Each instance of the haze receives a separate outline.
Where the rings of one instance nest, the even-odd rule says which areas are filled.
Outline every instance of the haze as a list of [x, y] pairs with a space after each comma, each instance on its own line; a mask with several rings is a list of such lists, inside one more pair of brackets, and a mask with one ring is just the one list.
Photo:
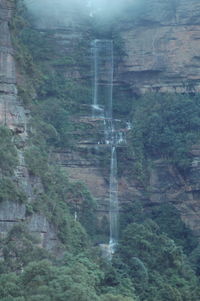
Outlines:
[[40, 22], [40, 26], [43, 23], [48, 23], [48, 25], [55, 25], [55, 21], [58, 24], [67, 24], [83, 17], [87, 17], [96, 18], [100, 20], [111, 20], [122, 13], [123, 11], [131, 6], [138, 4], [141, 0], [93, 0], [25, 0], [26, 5], [35, 18], [37, 22]]

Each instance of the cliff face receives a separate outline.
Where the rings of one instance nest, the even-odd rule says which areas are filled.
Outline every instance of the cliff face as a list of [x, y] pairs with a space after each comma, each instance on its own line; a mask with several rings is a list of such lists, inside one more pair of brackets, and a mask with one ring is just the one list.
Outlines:
[[199, 182], [200, 172], [200, 151], [199, 146], [193, 146], [191, 152], [193, 159], [192, 165], [186, 176], [184, 178], [177, 169], [171, 166], [160, 160], [154, 162], [154, 168], [150, 171], [149, 192], [149, 206], [155, 206], [158, 204], [163, 204], [168, 203], [173, 205], [177, 208], [180, 213], [182, 221], [191, 229], [196, 236], [200, 237], [200, 190]]
[[[177, 93], [200, 91], [200, 10], [200, 4], [194, 0], [188, 1], [182, 0], [173, 5], [166, 1], [146, 0], [146, 7], [142, 14], [136, 20], [120, 24], [120, 34], [123, 40], [126, 54], [115, 75], [115, 81], [120, 85], [130, 86], [133, 93], [144, 93], [148, 91], [169, 92], [179, 92]], [[155, 161], [151, 171], [148, 186], [148, 198], [146, 189], [134, 176], [134, 169], [131, 176], [126, 174], [126, 165], [119, 179], [119, 198], [121, 203], [132, 202], [136, 200], [148, 200], [149, 207], [165, 202], [172, 203], [180, 212], [183, 221], [199, 236], [200, 232], [200, 188], [199, 184], [200, 170], [200, 155], [199, 146], [192, 148], [193, 163], [187, 176], [183, 178], [177, 170], [161, 161]], [[14, 57], [14, 51], [11, 42], [8, 24], [12, 13], [12, 1], [0, 0], [0, 122], [9, 126], [12, 130], [15, 137], [19, 137], [22, 143], [18, 147], [19, 165], [16, 171], [15, 178], [19, 185], [23, 187], [30, 203], [35, 198], [34, 189], [41, 186], [40, 180], [36, 177], [30, 176], [24, 162], [24, 154], [27, 138], [26, 125], [29, 113], [23, 107], [17, 93], [17, 80]], [[58, 153], [57, 158], [60, 164], [65, 167], [71, 180], [85, 182], [92, 194], [98, 201], [100, 218], [108, 213], [109, 166], [107, 169], [99, 165], [98, 160], [94, 160], [94, 151], [86, 144], [75, 151], [70, 150]], [[11, 200], [0, 204], [0, 232], [5, 233], [16, 223], [23, 221], [27, 224], [30, 231], [38, 233], [42, 239], [42, 245], [51, 250], [56, 250], [59, 246], [55, 229], [44, 216], [37, 214], [27, 217], [26, 212], [26, 206]], [[78, 46], [80, 41], [88, 37], [87, 33], [83, 35], [80, 24], [74, 28], [71, 24], [64, 28], [53, 28], [52, 37], [61, 53], [73, 52]], [[64, 71], [66, 78], [72, 77], [78, 80], [85, 67], [74, 65]], [[88, 158], [84, 155], [88, 152], [92, 152]], [[88, 73], [86, 72], [84, 76], [88, 77]], [[101, 149], [98, 154], [101, 156]]]
[[[34, 189], [41, 185], [39, 179], [30, 176], [24, 162], [24, 151], [26, 147], [27, 138], [27, 131], [26, 127], [29, 114], [24, 108], [21, 101], [18, 96], [16, 68], [14, 56], [14, 51], [11, 41], [9, 26], [9, 22], [12, 16], [14, 7], [14, 3], [11, 1], [0, 0], [0, 124], [7, 125], [12, 130], [13, 138], [18, 140], [17, 146], [18, 160], [19, 163], [15, 171], [14, 182], [23, 189], [27, 196], [29, 204], [34, 198]], [[49, 223], [45, 217], [39, 214], [34, 214], [28, 217], [26, 213], [26, 208], [25, 204], [20, 203], [13, 199], [0, 203], [0, 235], [3, 236], [15, 225], [20, 222], [24, 222], [30, 231], [38, 234], [41, 238], [42, 245], [51, 250], [58, 248], [59, 246], [57, 239], [55, 230]]]
[[[13, 55], [14, 51], [11, 44], [10, 32], [9, 30], [8, 23], [11, 17], [12, 11], [12, 3], [2, 0], [0, 2], [0, 116], [1, 124], [5, 124], [9, 126], [13, 131], [20, 130], [20, 136], [24, 131], [25, 121], [24, 114], [24, 110], [17, 99], [16, 75], [15, 68], [15, 64]], [[25, 215], [25, 206], [12, 201], [0, 204], [1, 214], [0, 218], [1, 226], [1, 232], [5, 232], [12, 227], [13, 224], [18, 221], [24, 219]], [[20, 125], [18, 119], [19, 117], [21, 120]]]
[[[119, 25], [118, 30], [123, 42], [125, 54], [115, 73], [115, 83], [121, 86], [130, 86], [133, 94], [142, 94], [148, 92], [158, 92], [189, 93], [200, 92], [200, 45], [199, 41], [200, 37], [200, 6], [199, 1], [193, 0], [189, 2], [185, 0], [175, 1], [146, 0], [140, 14], [140, 11], [128, 21], [122, 21]], [[191, 146], [192, 165], [188, 173], [183, 177], [177, 169], [161, 160], [153, 162], [148, 183], [148, 189], [141, 184], [136, 178], [133, 170], [131, 176], [126, 174], [126, 165], [124, 165], [124, 170], [119, 177], [119, 199], [121, 204], [138, 200], [146, 202], [148, 209], [163, 203], [169, 203], [174, 205], [178, 210], [184, 223], [198, 236], [200, 235], [200, 204], [199, 200], [200, 196], [199, 191], [199, 163], [200, 157], [199, 146]], [[108, 212], [109, 166], [106, 171], [103, 166], [98, 165], [95, 160], [83, 158], [81, 150], [74, 153], [67, 153], [61, 154], [62, 161], [70, 174], [72, 179], [83, 181], [89, 188], [93, 195], [98, 201], [100, 218]], [[124, 163], [129, 165], [129, 161]]]
[[200, 92], [200, 45], [199, 41], [200, 37], [200, 3], [196, 0], [189, 1], [185, 0], [175, 1], [146, 0], [140, 12], [128, 22], [125, 21], [119, 25], [119, 30], [125, 45], [124, 51], [127, 55], [125, 56], [116, 80], [122, 83], [128, 83], [134, 93], [139, 94], [149, 91], [160, 92], [175, 92], [179, 93], [196, 92]]
[[[200, 173], [200, 153], [199, 146], [193, 146], [191, 152], [193, 159], [192, 165], [186, 176], [184, 178], [181, 174], [175, 167], [161, 160], [157, 160], [153, 162], [149, 177], [149, 181], [145, 187], [137, 179], [134, 174], [134, 170], [131, 171], [131, 175], [126, 172], [129, 164], [134, 161], [134, 158], [125, 162], [124, 169], [118, 180], [119, 195], [120, 207], [126, 209], [126, 204], [132, 202], [140, 201], [145, 204], [147, 212], [160, 204], [170, 204], [177, 208], [182, 220], [193, 232], [196, 236], [200, 237], [200, 187], [199, 183]], [[97, 199], [98, 205], [98, 214], [100, 221], [104, 216], [108, 217], [109, 203], [109, 165], [106, 169], [93, 159], [89, 159], [83, 158], [82, 151], [72, 152], [64, 152], [59, 154], [59, 160], [70, 176], [71, 181], [81, 181], [86, 184], [93, 196]], [[86, 146], [85, 151], [88, 150]]]
[[8, 24], [12, 14], [12, 8], [13, 10], [12, 2], [1, 0], [0, 3], [0, 65], [0, 122], [8, 125], [12, 129], [21, 133], [25, 133], [25, 110], [17, 99], [16, 76], [15, 64], [13, 55], [14, 51], [11, 44], [11, 39]]

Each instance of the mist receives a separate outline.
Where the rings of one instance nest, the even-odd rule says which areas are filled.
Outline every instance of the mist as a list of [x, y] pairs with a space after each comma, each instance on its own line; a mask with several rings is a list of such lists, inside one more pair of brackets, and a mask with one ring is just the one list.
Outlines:
[[62, 25], [65, 26], [74, 25], [77, 21], [77, 19], [83, 18], [87, 17], [89, 13], [89, 9], [87, 4], [87, 0], [24, 0], [25, 4], [28, 9], [29, 13], [32, 15], [33, 19], [37, 26], [42, 27], [46, 27], [50, 28], [56, 26]]
[[99, 22], [109, 22], [118, 17], [126, 10], [130, 8], [136, 8], [142, 0], [108, 0], [88, 0], [24, 0], [27, 7], [30, 12], [34, 18], [36, 23], [40, 26], [45, 26], [45, 25], [49, 27], [57, 25], [74, 25], [75, 27], [77, 21], [81, 22], [82, 19], [91, 18], [95, 19]]
[[121, 14], [126, 9], [135, 6], [136, 6], [142, 1], [136, 0], [117, 0], [119, 1], [113, 0], [103, 0], [89, 0], [88, 3], [88, 5], [90, 8], [91, 15], [101, 18], [112, 18]]

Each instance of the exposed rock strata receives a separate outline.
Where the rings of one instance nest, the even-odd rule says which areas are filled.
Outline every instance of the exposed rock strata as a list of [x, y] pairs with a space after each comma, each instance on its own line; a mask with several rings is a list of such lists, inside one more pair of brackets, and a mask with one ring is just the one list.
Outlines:
[[171, 203], [177, 208], [181, 215], [181, 217], [185, 224], [191, 229], [192, 229], [197, 236], [200, 237], [200, 187], [199, 183], [200, 173], [200, 153], [199, 146], [195, 146], [192, 150], [193, 160], [192, 166], [186, 176], [183, 178], [179, 172], [174, 167], [167, 164], [160, 160], [154, 162], [154, 168], [152, 168], [150, 175], [149, 195], [150, 197], [149, 202], [149, 206], [155, 206], [160, 203]]
[[129, 84], [134, 93], [139, 94], [149, 92], [168, 92], [187, 93], [200, 92], [200, 6], [199, 1], [195, 0], [188, 1], [186, 0], [175, 1], [145, 0], [145, 4], [142, 10], [128, 22], [124, 21], [119, 27], [119, 31], [124, 43], [125, 56], [115, 80], [122, 84], [124, 83]]
[[[38, 191], [42, 189], [40, 180], [36, 177], [30, 177], [24, 161], [24, 149], [26, 145], [27, 136], [26, 125], [29, 112], [25, 110], [18, 96], [16, 71], [13, 45], [12, 47], [10, 32], [8, 24], [12, 16], [12, 12], [14, 7], [13, 1], [0, 0], [0, 123], [9, 127], [13, 132], [14, 137], [17, 137], [18, 141], [18, 154], [19, 164], [15, 171], [15, 182], [23, 189], [27, 196], [29, 202], [34, 201], [34, 189]], [[32, 217], [26, 217], [26, 206], [14, 200], [8, 200], [10, 201], [0, 203], [0, 236], [4, 236], [13, 226], [20, 222], [25, 223], [30, 231], [38, 234], [41, 238], [41, 245], [49, 250], [57, 251], [59, 247], [58, 238], [57, 238], [55, 229], [49, 223], [45, 217], [37, 214], [33, 214]]]
[[16, 75], [14, 55], [14, 51], [11, 42], [10, 32], [8, 24], [10, 20], [12, 13], [12, 6], [10, 1], [1, 1], [0, 2], [0, 120], [1, 124], [5, 124], [14, 131], [24, 133], [26, 125], [25, 111], [23, 107], [17, 98]]
[[[177, 5], [172, 6], [170, 1], [145, 0], [146, 6], [142, 16], [137, 17], [135, 23], [131, 21], [120, 27], [120, 34], [124, 42], [126, 55], [114, 78], [118, 84], [129, 84], [134, 93], [144, 93], [148, 91], [171, 92], [179, 92], [177, 93], [200, 91], [200, 5], [198, 0], [187, 1], [183, 0], [177, 1]], [[18, 151], [20, 163], [16, 171], [16, 179], [21, 184], [27, 195], [30, 203], [34, 198], [34, 188], [41, 189], [39, 179], [35, 177], [30, 178], [24, 163], [23, 154], [24, 142], [27, 138], [26, 131], [26, 112], [20, 102], [17, 95], [16, 76], [15, 65], [8, 24], [12, 10], [11, 1], [0, 0], [0, 122], [9, 126], [15, 134], [21, 137], [21, 147]], [[156, 161], [150, 175], [149, 190], [149, 207], [162, 202], [170, 202], [176, 206], [180, 212], [183, 220], [196, 234], [200, 236], [200, 188], [199, 184], [200, 172], [200, 151], [198, 146], [192, 148], [193, 163], [187, 177], [183, 179], [178, 171], [161, 161]], [[74, 152], [59, 153], [59, 160], [67, 170], [72, 180], [84, 181], [93, 195], [99, 201], [99, 211], [101, 216], [107, 213], [108, 207], [108, 199], [109, 177], [104, 170], [94, 159], [84, 159], [80, 151]], [[26, 216], [25, 205], [11, 201], [0, 204], [0, 233], [6, 233], [14, 224], [24, 220], [31, 232], [39, 233], [42, 239], [42, 245], [50, 249], [56, 249], [57, 242], [55, 229], [48, 222], [45, 217], [36, 214], [30, 217]], [[119, 180], [119, 196], [120, 202], [128, 202], [147, 198], [145, 189], [133, 178], [124, 175]], [[60, 28], [58, 32], [54, 31], [54, 38], [60, 49], [66, 53], [76, 48], [79, 40], [83, 39], [82, 35], [78, 32], [80, 28], [76, 28], [75, 32], [70, 28], [64, 30]], [[80, 78], [80, 66], [74, 66], [66, 71], [65, 77]]]
[[[123, 58], [122, 63], [115, 69], [115, 82], [119, 85], [130, 86], [132, 91], [137, 94], [145, 93], [149, 91], [182, 93], [189, 92], [200, 92], [200, 4], [198, 0], [143, 0], [144, 4], [141, 11], [137, 12], [130, 20], [120, 23], [118, 30], [124, 44], [124, 50], [126, 54]], [[192, 149], [193, 162], [187, 177], [183, 179], [178, 170], [161, 161], [155, 161], [151, 172], [147, 191], [134, 176], [126, 175], [126, 170], [119, 179], [119, 197], [120, 203], [133, 202], [137, 200], [146, 200], [150, 207], [163, 202], [170, 202], [179, 210], [183, 221], [200, 237], [200, 231], [199, 180], [199, 167], [200, 155], [198, 146]], [[100, 163], [91, 150], [93, 135], [86, 135], [76, 151], [69, 151], [58, 154], [58, 159], [66, 169], [72, 181], [81, 181], [85, 183], [98, 202], [98, 208], [100, 217], [107, 215], [109, 203], [109, 164], [106, 169]], [[70, 54], [76, 48], [79, 40], [88, 38], [87, 33], [83, 33], [81, 25], [72, 23], [61, 27], [61, 23], [54, 27], [54, 33], [52, 37], [59, 46], [58, 52]], [[81, 78], [85, 66], [74, 66], [65, 73], [66, 78]], [[85, 69], [84, 74], [88, 77], [89, 71]], [[85, 156], [84, 152], [91, 152], [90, 156]], [[45, 29], [45, 22], [39, 25]]]

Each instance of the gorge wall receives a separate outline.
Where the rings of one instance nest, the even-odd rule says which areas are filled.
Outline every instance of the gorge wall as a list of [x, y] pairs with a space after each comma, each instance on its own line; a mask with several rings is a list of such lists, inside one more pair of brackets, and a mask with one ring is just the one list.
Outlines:
[[[119, 86], [125, 85], [134, 94], [142, 94], [150, 91], [163, 92], [191, 93], [200, 92], [200, 5], [197, 0], [167, 1], [146, 0], [142, 14], [126, 22], [119, 22], [118, 29], [125, 54], [116, 67], [114, 83]], [[148, 189], [135, 177], [133, 169], [131, 175], [126, 171], [126, 166], [133, 162], [134, 158], [126, 157], [123, 170], [119, 177], [119, 199], [122, 205], [137, 200], [147, 203], [147, 210], [158, 204], [168, 202], [172, 204], [178, 209], [185, 224], [194, 231], [196, 235], [200, 237], [200, 150], [198, 146], [191, 146], [191, 154], [193, 158], [193, 162], [189, 172], [185, 178], [181, 176], [180, 172], [173, 167], [160, 160], [155, 161], [150, 172]], [[12, 1], [0, 0], [0, 117], [1, 123], [6, 125], [13, 131], [13, 135], [19, 137], [21, 142], [18, 148], [19, 164], [15, 174], [15, 180], [18, 185], [23, 187], [28, 197], [30, 204], [35, 197], [34, 190], [42, 189], [39, 178], [30, 176], [24, 163], [24, 152], [26, 148], [27, 134], [27, 123], [29, 119], [30, 112], [25, 110], [17, 92], [17, 75], [13, 48], [10, 37], [9, 23], [13, 8]], [[87, 136], [80, 140], [78, 146], [75, 150], [71, 149], [60, 151], [55, 154], [56, 159], [66, 170], [71, 181], [82, 181], [87, 185], [93, 196], [97, 199], [99, 216], [100, 219], [108, 214], [109, 180], [108, 170], [104, 167], [98, 159], [102, 153], [102, 149], [100, 145], [97, 158], [85, 154], [95, 152], [92, 146], [91, 138]], [[5, 233], [15, 224], [20, 221], [24, 221], [28, 226], [31, 232], [39, 233], [42, 239], [42, 245], [53, 250], [59, 249], [58, 241], [54, 227], [50, 224], [44, 216], [37, 214], [27, 217], [25, 205], [19, 204], [13, 200], [0, 204], [0, 232]], [[58, 24], [51, 29], [51, 36], [54, 41], [59, 53], [70, 53], [77, 49], [81, 42], [87, 40], [89, 48], [91, 36], [88, 25], [79, 20], [75, 27], [71, 21], [66, 25]], [[87, 64], [74, 63], [71, 67], [64, 71], [66, 78], [70, 77], [80, 81], [84, 78], [90, 79], [90, 72]], [[43, 22], [40, 31], [45, 30]], [[88, 106], [88, 115], [90, 111]]]
[[196, 0], [189, 1], [185, 0], [171, 1], [145, 0], [142, 9], [136, 15], [133, 21], [129, 15], [129, 21], [123, 20], [119, 25], [118, 29], [124, 44], [124, 50], [126, 54], [122, 64], [119, 69], [117, 80], [121, 83], [128, 83], [134, 93], [139, 94], [149, 91], [158, 92], [166, 92], [189, 93], [199, 92], [200, 88], [200, 63], [199, 59], [200, 49], [200, 3]]
[[[14, 1], [1, 0], [0, 3], [0, 124], [8, 126], [11, 130], [13, 135], [13, 139], [18, 141], [16, 145], [18, 157], [18, 165], [12, 179], [17, 186], [25, 192], [29, 203], [31, 203], [36, 196], [34, 190], [40, 188], [41, 184], [40, 179], [29, 175], [24, 159], [24, 152], [28, 143], [27, 124], [30, 116], [30, 112], [24, 108], [22, 101], [18, 95], [18, 90], [17, 86], [18, 76], [15, 59], [15, 50], [12, 45], [9, 25], [15, 8]], [[4, 237], [7, 232], [15, 225], [21, 222], [26, 224], [30, 232], [39, 234], [41, 241], [41, 245], [50, 250], [59, 250], [59, 244], [54, 227], [50, 225], [45, 216], [39, 214], [27, 215], [26, 205], [14, 199], [0, 202], [0, 236]]]

